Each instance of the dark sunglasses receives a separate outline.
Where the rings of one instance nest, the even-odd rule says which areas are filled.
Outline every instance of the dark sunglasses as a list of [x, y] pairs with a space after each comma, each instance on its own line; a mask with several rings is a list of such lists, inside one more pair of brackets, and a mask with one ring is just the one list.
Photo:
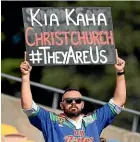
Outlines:
[[62, 101], [64, 102], [64, 101], [68, 104], [74, 103], [73, 102], [74, 100], [76, 104], [79, 104], [83, 101], [82, 98], [66, 98]]

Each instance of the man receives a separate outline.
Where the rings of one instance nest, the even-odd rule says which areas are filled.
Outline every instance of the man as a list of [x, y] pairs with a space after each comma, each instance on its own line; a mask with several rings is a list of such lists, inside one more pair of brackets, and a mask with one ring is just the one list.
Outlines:
[[125, 78], [124, 73], [125, 61], [117, 57], [117, 64], [115, 64], [116, 74], [116, 87], [113, 98], [106, 104], [101, 108], [88, 115], [84, 115], [80, 113], [84, 107], [84, 101], [82, 100], [82, 96], [80, 92], [78, 90], [74, 89], [69, 89], [65, 91], [62, 98], [62, 102], [60, 104], [61, 108], [64, 112], [64, 114], [57, 115], [42, 108], [37, 105], [33, 100], [30, 87], [30, 77], [31, 67], [27, 61], [22, 62], [20, 68], [22, 73], [21, 102], [23, 110], [27, 115], [32, 125], [33, 125], [41, 131], [42, 131], [44, 138], [46, 142], [100, 142], [100, 135], [103, 129], [107, 126], [112, 122], [116, 115], [120, 113], [124, 104], [126, 100], [126, 91]]

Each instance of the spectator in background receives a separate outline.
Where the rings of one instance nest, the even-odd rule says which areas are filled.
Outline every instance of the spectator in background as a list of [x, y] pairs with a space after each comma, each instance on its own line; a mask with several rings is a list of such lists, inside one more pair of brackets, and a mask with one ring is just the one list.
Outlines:
[[10, 125], [5, 124], [1, 124], [1, 142], [34, 142], [36, 141], [27, 140], [27, 137], [24, 135], [18, 132], [16, 128]]
[[101, 137], [100, 140], [100, 142], [107, 142], [107, 140], [105, 138]]

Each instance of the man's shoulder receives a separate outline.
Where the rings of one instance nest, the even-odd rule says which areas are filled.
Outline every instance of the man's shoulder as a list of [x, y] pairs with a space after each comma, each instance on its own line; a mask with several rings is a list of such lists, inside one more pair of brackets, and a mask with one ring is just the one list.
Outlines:
[[63, 113], [58, 114], [54, 112], [50, 112], [50, 117], [51, 121], [57, 122], [61, 122], [61, 123], [65, 121], [65, 114]]
[[83, 119], [86, 124], [88, 124], [92, 123], [97, 119], [96, 116], [96, 111], [94, 111], [89, 113], [85, 115], [84, 115]]

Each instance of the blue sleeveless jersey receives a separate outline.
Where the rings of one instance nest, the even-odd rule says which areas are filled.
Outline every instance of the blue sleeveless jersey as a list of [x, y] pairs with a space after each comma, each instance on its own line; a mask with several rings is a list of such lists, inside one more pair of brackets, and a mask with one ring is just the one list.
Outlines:
[[107, 104], [93, 112], [88, 115], [84, 115], [84, 116], [82, 119], [81, 129], [76, 129], [76, 127], [67, 119], [66, 119], [65, 115], [58, 115], [54, 113], [47, 111], [41, 107], [39, 106], [38, 105], [36, 111], [33, 115], [29, 116], [28, 117], [31, 124], [37, 128], [41, 131], [42, 131], [45, 141], [46, 142], [100, 142], [100, 135], [103, 129], [107, 126], [112, 122], [114, 118], [118, 113], [117, 113], [120, 108], [120, 107], [117, 106], [110, 103]]

